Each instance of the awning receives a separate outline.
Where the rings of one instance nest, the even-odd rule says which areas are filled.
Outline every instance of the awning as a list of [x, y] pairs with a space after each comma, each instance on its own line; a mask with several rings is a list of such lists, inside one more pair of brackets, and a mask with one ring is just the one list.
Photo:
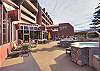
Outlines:
[[31, 24], [23, 21], [13, 21], [13, 24], [18, 24], [20, 23]]
[[6, 3], [11, 6], [18, 9], [19, 7], [19, 6], [15, 4], [15, 3], [10, 0], [1, 0], [1, 1]]

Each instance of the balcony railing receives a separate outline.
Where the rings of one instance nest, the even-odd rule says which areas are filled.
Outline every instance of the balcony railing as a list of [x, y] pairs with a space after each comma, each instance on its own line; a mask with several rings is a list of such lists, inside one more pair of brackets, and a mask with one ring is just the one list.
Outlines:
[[31, 12], [21, 5], [21, 10], [23, 11], [32, 17], [36, 19], [36, 16], [33, 14]]
[[37, 11], [39, 10], [28, 0], [25, 1], [33, 8]]
[[42, 12], [47, 19], [48, 19], [51, 24], [52, 22], [44, 12], [42, 9]]
[[51, 24], [42, 16], [42, 19], [46, 20], [44, 21], [47, 22], [48, 26], [49, 25]]
[[42, 25], [46, 26], [47, 25], [42, 22]]
[[30, 23], [35, 23], [35, 21], [22, 13], [21, 12], [21, 17], [28, 21], [32, 22]]

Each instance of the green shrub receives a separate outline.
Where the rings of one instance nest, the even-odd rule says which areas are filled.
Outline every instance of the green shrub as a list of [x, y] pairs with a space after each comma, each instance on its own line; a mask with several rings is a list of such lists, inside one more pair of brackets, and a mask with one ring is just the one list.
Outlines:
[[24, 44], [22, 48], [24, 49], [22, 50], [26, 50], [30, 47], [29, 46], [28, 44]]

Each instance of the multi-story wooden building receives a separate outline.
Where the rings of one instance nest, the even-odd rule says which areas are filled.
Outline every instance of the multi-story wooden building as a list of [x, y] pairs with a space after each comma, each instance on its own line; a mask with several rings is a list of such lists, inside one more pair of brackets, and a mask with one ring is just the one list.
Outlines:
[[[0, 0], [0, 66], [1, 64], [5, 59], [9, 53], [11, 49], [12, 43], [12, 42], [16, 42], [16, 38], [14, 37], [16, 37], [16, 31], [18, 30], [15, 30], [15, 24], [14, 26], [13, 21], [15, 21], [19, 20], [19, 15], [18, 17], [19, 10], [19, 6], [16, 5], [16, 4], [9, 0]], [[15, 40], [13, 39], [15, 38]], [[10, 15], [11, 14], [13, 15]]]
[[14, 2], [19, 6], [20, 13], [19, 16], [20, 20], [18, 21], [16, 21], [17, 26], [19, 27], [18, 30], [18, 39], [20, 39], [24, 41], [24, 42], [28, 42], [30, 38], [33, 39], [35, 38], [39, 38], [37, 35], [38, 30], [40, 33], [39, 26], [37, 23], [37, 19], [38, 7], [38, 2], [33, 0], [19, 0], [19, 2], [15, 0]]
[[40, 39], [47, 38], [47, 33], [48, 33], [46, 29], [46, 27], [52, 25], [53, 23], [52, 19], [50, 17], [47, 12], [44, 11], [44, 9], [42, 9], [37, 0], [0, 0], [0, 65], [3, 62], [9, 53], [12, 47], [13, 43], [16, 43], [18, 40], [19, 39], [23, 40], [24, 42], [28, 42], [30, 38], [31, 39]]

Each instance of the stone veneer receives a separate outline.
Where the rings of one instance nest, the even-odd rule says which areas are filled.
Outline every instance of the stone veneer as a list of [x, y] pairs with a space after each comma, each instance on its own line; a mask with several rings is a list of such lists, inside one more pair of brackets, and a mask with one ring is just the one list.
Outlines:
[[93, 67], [98, 71], [100, 71], [100, 57], [98, 55], [94, 55], [93, 58]]

